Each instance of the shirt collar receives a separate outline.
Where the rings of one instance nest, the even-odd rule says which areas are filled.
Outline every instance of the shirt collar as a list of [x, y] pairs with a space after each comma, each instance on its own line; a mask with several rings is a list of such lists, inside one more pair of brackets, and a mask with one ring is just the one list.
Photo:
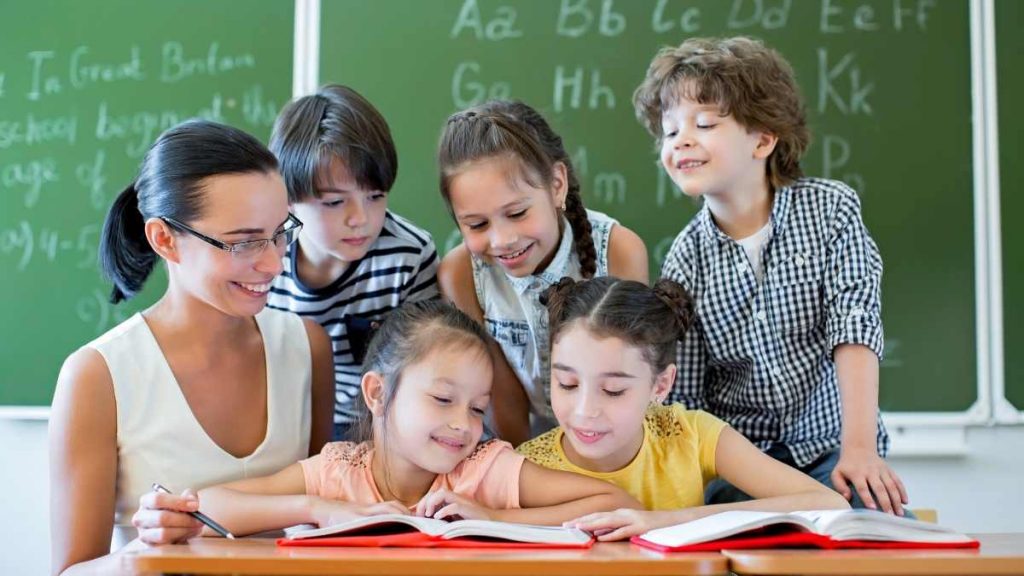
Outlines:
[[[792, 188], [788, 186], [778, 189], [775, 193], [769, 221], [772, 229], [771, 237], [776, 237], [782, 234], [791, 202]], [[723, 244], [733, 240], [715, 224], [706, 201], [697, 215], [698, 224], [709, 240]]]

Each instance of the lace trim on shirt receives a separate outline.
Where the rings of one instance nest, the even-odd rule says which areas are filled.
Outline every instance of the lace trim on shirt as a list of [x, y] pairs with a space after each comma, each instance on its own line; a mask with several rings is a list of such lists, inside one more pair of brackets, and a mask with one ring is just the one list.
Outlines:
[[358, 443], [350, 442], [333, 442], [326, 445], [322, 451], [322, 456], [325, 462], [341, 462], [349, 466], [361, 468], [367, 468], [370, 464], [370, 455], [372, 451], [372, 446], [367, 442]]
[[563, 465], [555, 444], [558, 434], [559, 429], [555, 428], [521, 445], [517, 448], [517, 452], [536, 464], [546, 468], [561, 469]]
[[682, 423], [678, 419], [672, 406], [659, 405], [650, 408], [645, 416], [645, 420], [653, 437], [658, 438], [669, 438], [677, 436], [681, 436], [685, 434], [685, 429]]

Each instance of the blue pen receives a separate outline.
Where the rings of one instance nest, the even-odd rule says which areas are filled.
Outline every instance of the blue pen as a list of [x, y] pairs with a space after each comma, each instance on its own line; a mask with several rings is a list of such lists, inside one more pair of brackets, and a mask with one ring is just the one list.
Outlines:
[[[186, 513], [195, 518], [222, 536], [229, 539], [235, 539], [234, 535], [212, 519], [198, 511]], [[152, 487], [154, 491], [172, 494], [172, 492], [158, 483], [153, 483]]]

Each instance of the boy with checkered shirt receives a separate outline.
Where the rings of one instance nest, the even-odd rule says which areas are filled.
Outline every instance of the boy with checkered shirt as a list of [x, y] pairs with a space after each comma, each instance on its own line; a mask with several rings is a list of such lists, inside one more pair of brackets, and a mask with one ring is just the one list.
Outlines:
[[[770, 455], [801, 470], [843, 494], [853, 505], [904, 515], [908, 497], [900, 479], [884, 460], [889, 440], [878, 413], [878, 364], [884, 348], [880, 311], [881, 257], [863, 222], [857, 193], [839, 181], [803, 177], [799, 161], [809, 142], [802, 101], [790, 66], [777, 52], [750, 38], [692, 39], [657, 53], [633, 99], [638, 117], [660, 144], [661, 164], [676, 185], [688, 196], [702, 198], [703, 207], [675, 240], [663, 264], [662, 276], [685, 285], [697, 302], [698, 320], [680, 347], [677, 382], [669, 399], [718, 415]], [[708, 504], [748, 499], [746, 494], [718, 479], [707, 486], [705, 497]]]

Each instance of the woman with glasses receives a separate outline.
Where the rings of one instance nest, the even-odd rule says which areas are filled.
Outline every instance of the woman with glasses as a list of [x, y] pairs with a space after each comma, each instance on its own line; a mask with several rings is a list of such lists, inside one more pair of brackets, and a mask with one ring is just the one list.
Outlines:
[[[137, 179], [118, 196], [105, 220], [100, 246], [100, 264], [114, 286], [110, 301], [117, 303], [138, 294], [158, 260], [166, 264], [168, 285], [160, 300], [72, 354], [65, 362], [58, 380], [50, 420], [52, 569], [54, 573], [114, 572], [118, 558], [106, 554], [136, 537], [149, 544], [177, 542], [199, 534], [201, 523], [185, 513], [199, 509], [199, 501], [189, 489], [270, 473], [318, 452], [330, 436], [333, 401], [333, 367], [330, 341], [320, 326], [293, 314], [264, 308], [272, 279], [282, 271], [281, 257], [302, 226], [288, 211], [286, 190], [273, 155], [257, 140], [242, 131], [208, 121], [189, 121], [163, 132], [146, 154]], [[152, 492], [153, 483], [163, 484], [181, 495]]]

